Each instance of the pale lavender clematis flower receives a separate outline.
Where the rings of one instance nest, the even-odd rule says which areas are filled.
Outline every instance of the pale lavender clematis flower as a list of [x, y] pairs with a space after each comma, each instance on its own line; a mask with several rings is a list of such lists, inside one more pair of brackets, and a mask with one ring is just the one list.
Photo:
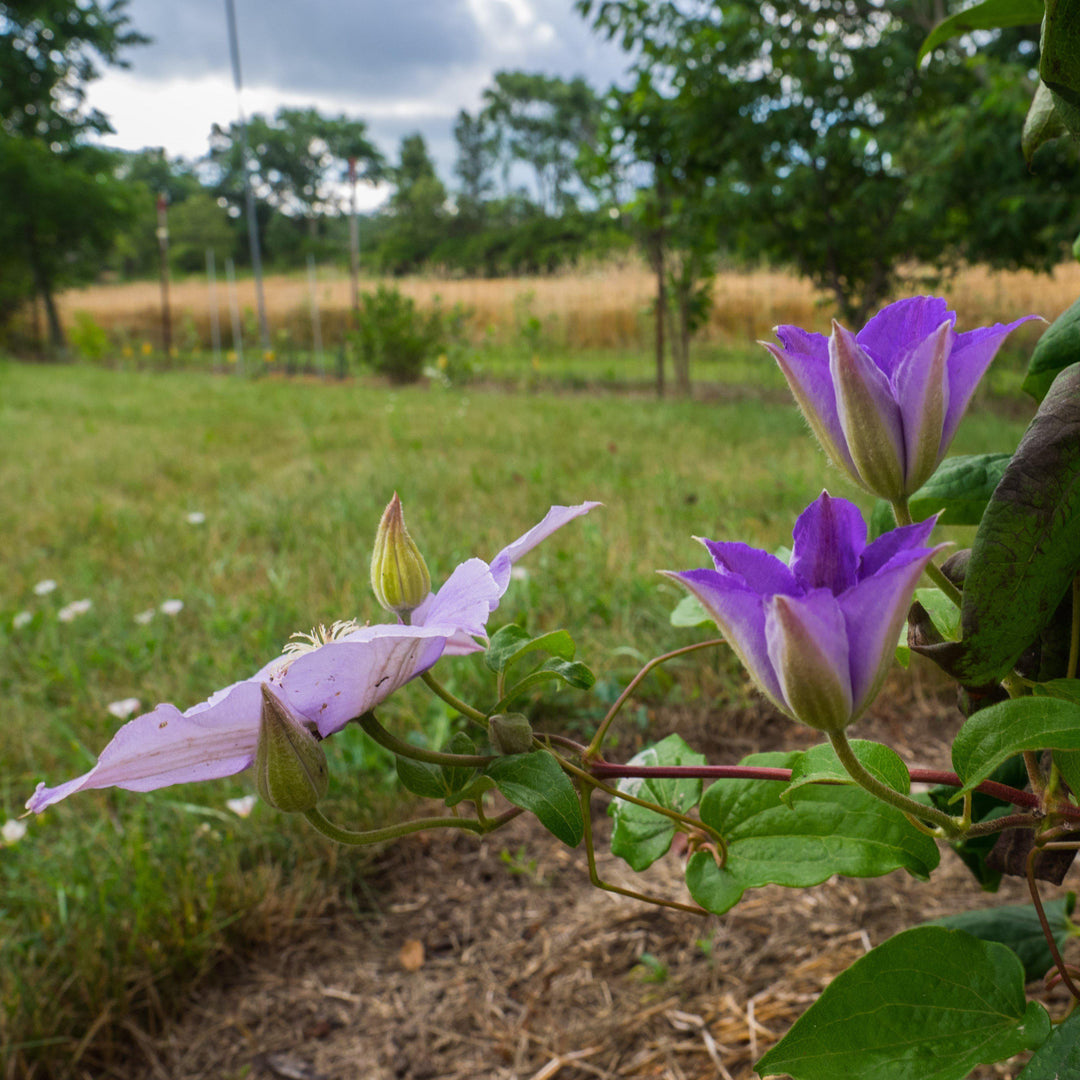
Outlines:
[[325, 737], [341, 729], [351, 719], [374, 707], [410, 680], [426, 671], [444, 654], [462, 654], [483, 648], [473, 639], [486, 637], [486, 621], [507, 589], [512, 563], [564, 524], [600, 505], [591, 501], [572, 507], [553, 507], [543, 521], [498, 554], [489, 564], [475, 557], [459, 565], [437, 593], [430, 594], [413, 614], [412, 623], [363, 626], [344, 622], [310, 635], [310, 645], [297, 645], [263, 667], [254, 676], [218, 691], [206, 701], [184, 711], [165, 703], [123, 725], [88, 773], [51, 789], [41, 783], [25, 806], [37, 813], [79, 790], [112, 786], [143, 792], [178, 783], [215, 779], [239, 772], [252, 764], [256, 751], [262, 707], [261, 684], [265, 683]]
[[865, 523], [856, 505], [825, 492], [800, 515], [794, 530], [793, 554], [790, 567], [766, 552], [739, 543], [705, 541], [716, 567], [670, 574], [700, 600], [763, 693], [788, 716], [828, 733], [842, 730], [861, 716], [881, 688], [920, 573], [939, 548], [925, 547], [937, 517], [887, 533], [868, 545]]
[[778, 362], [799, 405], [826, 453], [865, 489], [894, 503], [914, 493], [932, 474], [944, 456], [979, 381], [1008, 333], [1035, 315], [958, 334], [954, 329], [956, 317], [943, 298], [920, 296], [897, 301], [880, 311], [855, 335], [834, 322], [830, 337], [789, 326], [775, 327], [781, 346], [763, 342]]

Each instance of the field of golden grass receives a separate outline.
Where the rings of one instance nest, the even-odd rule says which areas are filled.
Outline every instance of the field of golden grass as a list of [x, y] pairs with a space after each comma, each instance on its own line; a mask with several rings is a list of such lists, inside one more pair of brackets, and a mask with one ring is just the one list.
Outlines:
[[[544, 342], [555, 347], [596, 349], [648, 347], [654, 280], [643, 265], [629, 261], [562, 275], [538, 278], [440, 280], [424, 277], [394, 279], [392, 283], [425, 307], [438, 299], [445, 308], [461, 303], [469, 312], [468, 323], [473, 339], [502, 343], [515, 340], [530, 319], [537, 319]], [[780, 270], [724, 271], [716, 281], [713, 308], [700, 340], [720, 344], [742, 343], [770, 336], [772, 326], [786, 322], [826, 331], [835, 312], [833, 300], [804, 281]], [[981, 268], [967, 269], [939, 288], [958, 311], [960, 329], [1037, 312], [1052, 320], [1080, 295], [1080, 264], [1061, 265], [1052, 275], [1023, 272], [994, 272]], [[115, 285], [99, 285], [67, 291], [60, 298], [60, 310], [67, 326], [83, 311], [116, 340], [160, 342], [160, 291], [155, 281]], [[271, 275], [265, 279], [265, 297], [273, 334], [284, 333], [299, 346], [311, 340], [310, 295], [306, 275]], [[193, 278], [171, 285], [175, 340], [182, 344], [209, 344], [211, 297], [205, 280]], [[350, 293], [349, 277], [333, 268], [319, 272], [317, 292], [324, 341], [338, 341], [348, 320]], [[238, 303], [249, 327], [255, 306], [254, 282], [248, 279], [238, 282]], [[217, 297], [223, 340], [229, 337], [229, 313], [224, 281], [218, 281]], [[364, 278], [361, 290], [373, 289], [379, 281]]]

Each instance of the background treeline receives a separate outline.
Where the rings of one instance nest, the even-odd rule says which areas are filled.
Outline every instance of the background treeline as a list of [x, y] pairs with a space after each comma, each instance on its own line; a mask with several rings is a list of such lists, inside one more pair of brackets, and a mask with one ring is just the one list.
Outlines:
[[491, 276], [541, 273], [634, 246], [655, 270], [658, 308], [666, 311], [677, 382], [685, 378], [688, 342], [707, 313], [713, 275], [721, 258], [791, 268], [830, 294], [843, 318], [856, 323], [888, 296], [900, 279], [944, 273], [964, 263], [1048, 269], [1061, 261], [1080, 228], [1076, 147], [1064, 138], [1041, 148], [1029, 164], [1020, 152], [1019, 134], [1034, 84], [1038, 26], [953, 39], [920, 64], [917, 50], [939, 18], [961, 4], [908, 0], [883, 5], [834, 0], [783, 0], [764, 6], [749, 0], [579, 0], [578, 9], [598, 33], [617, 38], [627, 50], [627, 76], [614, 88], [522, 70], [498, 72], [474, 112], [460, 111], [452, 128], [457, 148], [452, 177], [440, 177], [421, 134], [408, 134], [389, 157], [373, 143], [364, 120], [295, 108], [252, 117], [245, 128], [214, 126], [206, 158], [186, 162], [154, 149], [122, 154], [93, 144], [109, 121], [85, 105], [82, 90], [100, 63], [116, 63], [143, 39], [130, 26], [121, 1], [0, 4], [7, 31], [0, 44], [0, 324], [31, 296], [39, 296], [54, 345], [64, 339], [53, 296], [67, 285], [105, 276], [126, 279], [156, 275], [159, 267], [156, 202], [166, 200], [173, 273], [203, 272], [208, 250], [242, 268], [250, 264], [247, 213], [249, 182], [259, 244], [269, 269], [301, 268], [309, 258], [348, 265], [353, 185], [384, 184], [389, 196], [379, 210], [357, 217], [361, 266], [368, 273]]

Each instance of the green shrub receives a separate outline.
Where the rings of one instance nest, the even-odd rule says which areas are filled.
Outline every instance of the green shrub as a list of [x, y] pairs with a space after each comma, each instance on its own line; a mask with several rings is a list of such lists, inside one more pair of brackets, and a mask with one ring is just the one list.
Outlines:
[[411, 383], [420, 379], [426, 360], [442, 352], [447, 332], [442, 311], [438, 304], [426, 313], [420, 311], [412, 299], [403, 295], [398, 289], [380, 285], [374, 293], [365, 293], [360, 298], [359, 323], [354, 338], [361, 361], [396, 383]]
[[105, 358], [110, 348], [108, 337], [105, 331], [92, 317], [88, 312], [80, 310], [74, 313], [74, 324], [68, 331], [69, 343], [80, 358], [93, 362], [99, 362]]

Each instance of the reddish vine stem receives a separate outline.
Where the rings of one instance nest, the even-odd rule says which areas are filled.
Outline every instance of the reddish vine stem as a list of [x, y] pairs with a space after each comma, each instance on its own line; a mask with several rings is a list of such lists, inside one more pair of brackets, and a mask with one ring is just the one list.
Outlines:
[[1080, 1000], [1080, 993], [1072, 979], [1062, 957], [1047, 918], [1034, 874], [1035, 862], [1041, 851], [1041, 846], [1033, 846], [1026, 860], [1026, 874], [1029, 890], [1048, 946], [1062, 981], [1074, 999]]

